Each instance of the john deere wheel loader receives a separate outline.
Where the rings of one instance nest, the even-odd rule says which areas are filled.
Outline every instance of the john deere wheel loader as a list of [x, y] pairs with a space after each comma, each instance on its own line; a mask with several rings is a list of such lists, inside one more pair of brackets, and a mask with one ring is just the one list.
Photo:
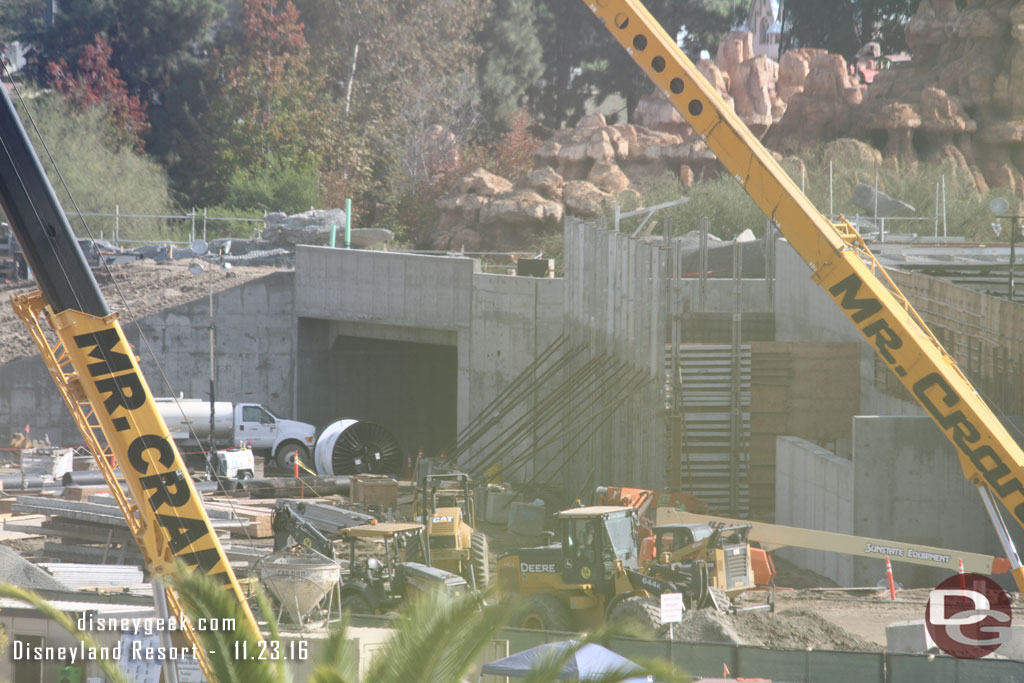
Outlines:
[[504, 599], [516, 599], [519, 605], [511, 625], [544, 630], [577, 631], [600, 625], [618, 604], [635, 593], [626, 572], [638, 568], [636, 510], [620, 506], [593, 506], [572, 509], [559, 513], [562, 542], [539, 547], [520, 549], [501, 556], [497, 564], [499, 588]]
[[623, 506], [590, 506], [559, 512], [562, 543], [522, 549], [502, 555], [497, 562], [498, 581], [502, 599], [517, 601], [512, 626], [557, 631], [582, 631], [609, 622], [631, 621], [641, 626], [650, 636], [659, 637], [667, 630], [660, 623], [659, 598], [662, 593], [682, 593], [686, 609], [731, 609], [730, 596], [754, 587], [743, 529], [734, 529], [722, 534], [705, 525], [672, 525], [659, 528], [655, 547], [665, 551], [644, 565], [639, 554], [637, 509]]

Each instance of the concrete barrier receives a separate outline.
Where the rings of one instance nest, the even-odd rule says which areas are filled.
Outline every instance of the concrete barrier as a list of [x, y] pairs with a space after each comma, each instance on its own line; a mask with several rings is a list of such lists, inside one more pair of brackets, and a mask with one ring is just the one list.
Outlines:
[[887, 650], [892, 653], [913, 654], [923, 654], [935, 651], [936, 645], [927, 631], [924, 620], [913, 620], [909, 621], [897, 622], [886, 625], [886, 632]]
[[545, 506], [528, 503], [512, 502], [509, 507], [508, 520], [508, 528], [511, 532], [527, 535], [540, 535], [545, 529]]
[[486, 512], [485, 517], [487, 522], [492, 523], [507, 523], [509, 519], [509, 509], [516, 497], [515, 492], [496, 490], [488, 490], [486, 498]]

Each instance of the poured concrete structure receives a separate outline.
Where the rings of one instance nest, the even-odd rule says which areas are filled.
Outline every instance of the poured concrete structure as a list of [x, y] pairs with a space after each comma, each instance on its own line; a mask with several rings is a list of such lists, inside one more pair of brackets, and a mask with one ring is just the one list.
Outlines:
[[[212, 295], [217, 328], [216, 345], [217, 400], [260, 402], [283, 417], [291, 417], [295, 338], [293, 310], [293, 272], [277, 272]], [[182, 394], [187, 397], [206, 398], [209, 393], [209, 302], [204, 298], [141, 318], [138, 327], [122, 314], [122, 327], [140, 359], [141, 368], [153, 393], [158, 396]], [[30, 424], [32, 439], [48, 436], [54, 445], [81, 445], [82, 438], [40, 357], [34, 355], [0, 366], [0, 437], [7, 437]], [[140, 344], [140, 328], [146, 341]]]
[[[294, 413], [319, 425], [341, 416], [381, 422], [393, 432], [408, 452], [423, 446], [429, 456], [449, 447], [457, 432], [562, 333], [562, 280], [482, 274], [478, 262], [470, 258], [416, 255], [301, 246], [297, 249], [295, 298], [298, 344]], [[324, 382], [325, 372], [335, 381]]]

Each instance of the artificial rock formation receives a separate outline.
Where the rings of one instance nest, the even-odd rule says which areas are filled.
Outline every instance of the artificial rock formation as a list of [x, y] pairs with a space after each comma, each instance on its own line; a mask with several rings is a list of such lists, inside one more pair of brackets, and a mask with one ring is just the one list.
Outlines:
[[[754, 53], [748, 32], [733, 32], [720, 43], [715, 60], [700, 61], [696, 66], [725, 102], [771, 149], [788, 152], [825, 143], [827, 156], [858, 157], [870, 163], [936, 161], [952, 163], [958, 175], [984, 190], [993, 187], [1024, 197], [1024, 71], [1024, 0], [971, 0], [959, 11], [954, 0], [923, 0], [904, 30], [913, 59], [878, 73], [869, 87], [856, 82], [842, 57], [814, 49], [790, 50], [778, 63]], [[598, 216], [624, 192], [632, 192], [647, 179], [670, 172], [688, 187], [699, 176], [721, 170], [707, 146], [659, 91], [640, 99], [632, 124], [609, 125], [600, 113], [587, 116], [574, 128], [557, 131], [535, 151], [534, 170], [514, 183], [479, 170], [460, 180], [452, 194], [440, 200], [441, 219], [434, 245], [444, 248], [519, 249], [535, 243], [537, 236], [557, 229], [563, 215]]]
[[880, 141], [887, 158], [905, 160], [949, 161], [980, 189], [1001, 188], [1005, 194], [1024, 195], [1024, 89], [1019, 86], [1024, 75], [1024, 2], [1013, 0], [972, 0], [964, 10], [957, 10], [955, 0], [923, 0], [906, 27], [906, 38], [914, 60], [877, 75], [855, 117], [859, 136]]
[[590, 218], [602, 215], [611, 202], [648, 178], [667, 173], [678, 174], [684, 185], [692, 184], [695, 172], [703, 172], [716, 162], [704, 143], [686, 125], [687, 139], [673, 133], [630, 124], [609, 125], [601, 114], [586, 116], [575, 128], [557, 131], [535, 151], [535, 168], [514, 183], [479, 169], [456, 182], [452, 193], [440, 200], [441, 219], [432, 240], [435, 248], [454, 249], [520, 250], [535, 244], [538, 236], [558, 231], [563, 214]]

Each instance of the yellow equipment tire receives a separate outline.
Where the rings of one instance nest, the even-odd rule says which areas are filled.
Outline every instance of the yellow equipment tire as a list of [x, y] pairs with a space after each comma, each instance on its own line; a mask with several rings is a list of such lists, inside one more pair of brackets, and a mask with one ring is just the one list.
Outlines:
[[652, 598], [642, 595], [635, 595], [619, 601], [612, 607], [608, 615], [608, 620], [611, 625], [619, 625], [625, 623], [632, 623], [639, 631], [638, 635], [646, 638], [657, 639], [665, 637], [668, 632], [668, 626], [661, 624], [660, 607]]
[[514, 627], [549, 631], [574, 632], [572, 615], [568, 605], [557, 597], [549, 594], [533, 594], [520, 600], [509, 623]]
[[487, 537], [483, 532], [475, 531], [471, 535], [471, 562], [473, 569], [477, 589], [482, 591], [487, 589], [490, 584], [490, 567], [489, 546]]

